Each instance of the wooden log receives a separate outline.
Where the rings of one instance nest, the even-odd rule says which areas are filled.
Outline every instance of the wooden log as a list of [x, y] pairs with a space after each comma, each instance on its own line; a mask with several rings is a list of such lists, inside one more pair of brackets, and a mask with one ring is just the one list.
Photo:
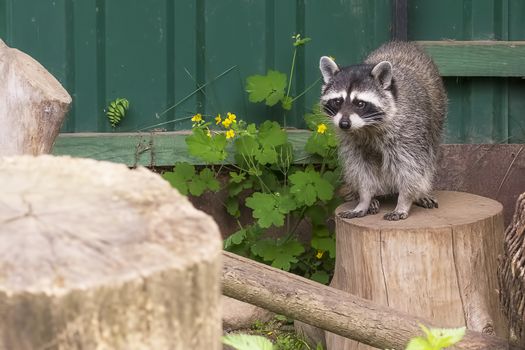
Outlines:
[[50, 152], [71, 103], [71, 98], [67, 92], [61, 85], [42, 65], [26, 54], [16, 49], [10, 48], [0, 39], [0, 155], [11, 155], [30, 154], [35, 155]]
[[[223, 293], [230, 297], [247, 302], [326, 330], [382, 349], [404, 349], [410, 338], [423, 335], [419, 323], [432, 327], [437, 326], [432, 321], [395, 310], [379, 304], [315, 282], [227, 252], [223, 252]], [[524, 348], [511, 345], [501, 338], [467, 330], [465, 337], [453, 349], [474, 350], [515, 350]]]
[[175, 191], [159, 176], [143, 168], [129, 170], [126, 166], [90, 160], [47, 156], [0, 157], [0, 290], [0, 350], [53, 349], [187, 349], [221, 350], [220, 274], [222, 241], [217, 226], [211, 218], [193, 207], [186, 198]]
[[[371, 215], [356, 219], [347, 220], [336, 216], [337, 251], [335, 273], [330, 286], [400, 311], [426, 318], [443, 327], [454, 327], [465, 326], [470, 330], [507, 337], [508, 333], [507, 323], [501, 311], [497, 291], [497, 257], [502, 252], [503, 240], [502, 206], [494, 200], [466, 193], [442, 191], [437, 193], [440, 208], [431, 210], [414, 207], [406, 220], [396, 222], [383, 220], [383, 213], [393, 210], [396, 201], [383, 202], [381, 212], [377, 215]], [[348, 350], [371, 348], [333, 334], [326, 334], [327, 349]], [[337, 209], [336, 213], [353, 207], [354, 203], [345, 203]]]
[[516, 205], [513, 219], [507, 228], [505, 232], [504, 252], [501, 257], [498, 272], [501, 304], [508, 319], [511, 333], [511, 338], [521, 345], [525, 346], [525, 245], [525, 192], [519, 196]]

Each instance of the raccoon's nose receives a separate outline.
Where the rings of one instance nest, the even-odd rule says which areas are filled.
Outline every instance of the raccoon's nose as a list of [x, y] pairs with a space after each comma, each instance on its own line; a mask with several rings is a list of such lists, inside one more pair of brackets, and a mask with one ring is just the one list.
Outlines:
[[339, 122], [339, 127], [342, 129], [349, 129], [351, 127], [351, 123], [349, 119], [347, 118], [341, 118], [341, 120]]

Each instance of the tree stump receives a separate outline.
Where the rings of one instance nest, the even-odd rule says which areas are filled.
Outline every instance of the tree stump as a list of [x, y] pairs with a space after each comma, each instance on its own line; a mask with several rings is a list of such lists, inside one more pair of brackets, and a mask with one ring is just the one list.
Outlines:
[[[431, 210], [413, 207], [408, 218], [397, 222], [383, 220], [383, 214], [395, 208], [395, 201], [381, 202], [380, 214], [349, 220], [336, 217], [337, 252], [335, 273], [331, 286], [400, 311], [428, 319], [443, 327], [456, 327], [465, 326], [470, 330], [507, 337], [507, 326], [499, 306], [497, 290], [497, 258], [503, 248], [503, 229], [502, 206], [494, 200], [466, 193], [442, 191], [437, 193], [440, 208]], [[364, 345], [333, 334], [326, 333], [328, 350], [374, 349]], [[346, 203], [337, 208], [336, 213], [353, 207], [355, 203]]]
[[143, 168], [131, 170], [122, 165], [98, 161], [46, 156], [0, 157], [0, 293], [0, 349], [141, 349], [220, 350], [221, 329], [220, 286], [222, 241], [216, 224], [209, 216], [197, 210], [181, 195], [159, 176]]
[[0, 155], [11, 155], [30, 154], [35, 155], [50, 152], [71, 103], [71, 98], [67, 92], [61, 85], [42, 65], [26, 54], [16, 49], [10, 48], [0, 39]]

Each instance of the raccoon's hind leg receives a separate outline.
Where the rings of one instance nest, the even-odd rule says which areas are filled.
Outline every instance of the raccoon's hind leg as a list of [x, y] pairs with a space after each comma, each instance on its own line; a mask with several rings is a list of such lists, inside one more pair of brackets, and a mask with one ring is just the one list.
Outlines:
[[421, 207], [429, 209], [438, 208], [438, 202], [436, 198], [430, 195], [425, 195], [415, 200], [414, 204]]

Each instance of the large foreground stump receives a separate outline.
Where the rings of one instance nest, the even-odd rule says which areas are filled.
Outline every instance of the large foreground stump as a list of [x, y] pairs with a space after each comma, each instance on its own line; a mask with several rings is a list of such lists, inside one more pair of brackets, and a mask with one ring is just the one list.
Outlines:
[[42, 65], [26, 54], [16, 49], [10, 48], [0, 39], [0, 155], [40, 154], [49, 153], [58, 134], [72, 99], [67, 92], [61, 85]]
[[[337, 250], [335, 274], [331, 286], [395, 309], [428, 319], [444, 327], [455, 327], [464, 326], [475, 331], [507, 337], [507, 327], [499, 305], [497, 290], [497, 256], [502, 252], [503, 240], [502, 206], [498, 202], [479, 196], [457, 192], [437, 192], [440, 208], [431, 210], [414, 207], [406, 220], [394, 222], [381, 219], [384, 213], [393, 209], [395, 202], [383, 203], [380, 214], [351, 220], [336, 218]], [[327, 350], [373, 349], [364, 345], [327, 332]], [[336, 212], [349, 209], [354, 204], [346, 203], [338, 208]]]
[[122, 165], [86, 160], [46, 156], [0, 158], [0, 320], [0, 349], [143, 349], [220, 350], [221, 319], [220, 306], [221, 240], [217, 226], [210, 217], [197, 210], [158, 176], [145, 169], [131, 170]]

